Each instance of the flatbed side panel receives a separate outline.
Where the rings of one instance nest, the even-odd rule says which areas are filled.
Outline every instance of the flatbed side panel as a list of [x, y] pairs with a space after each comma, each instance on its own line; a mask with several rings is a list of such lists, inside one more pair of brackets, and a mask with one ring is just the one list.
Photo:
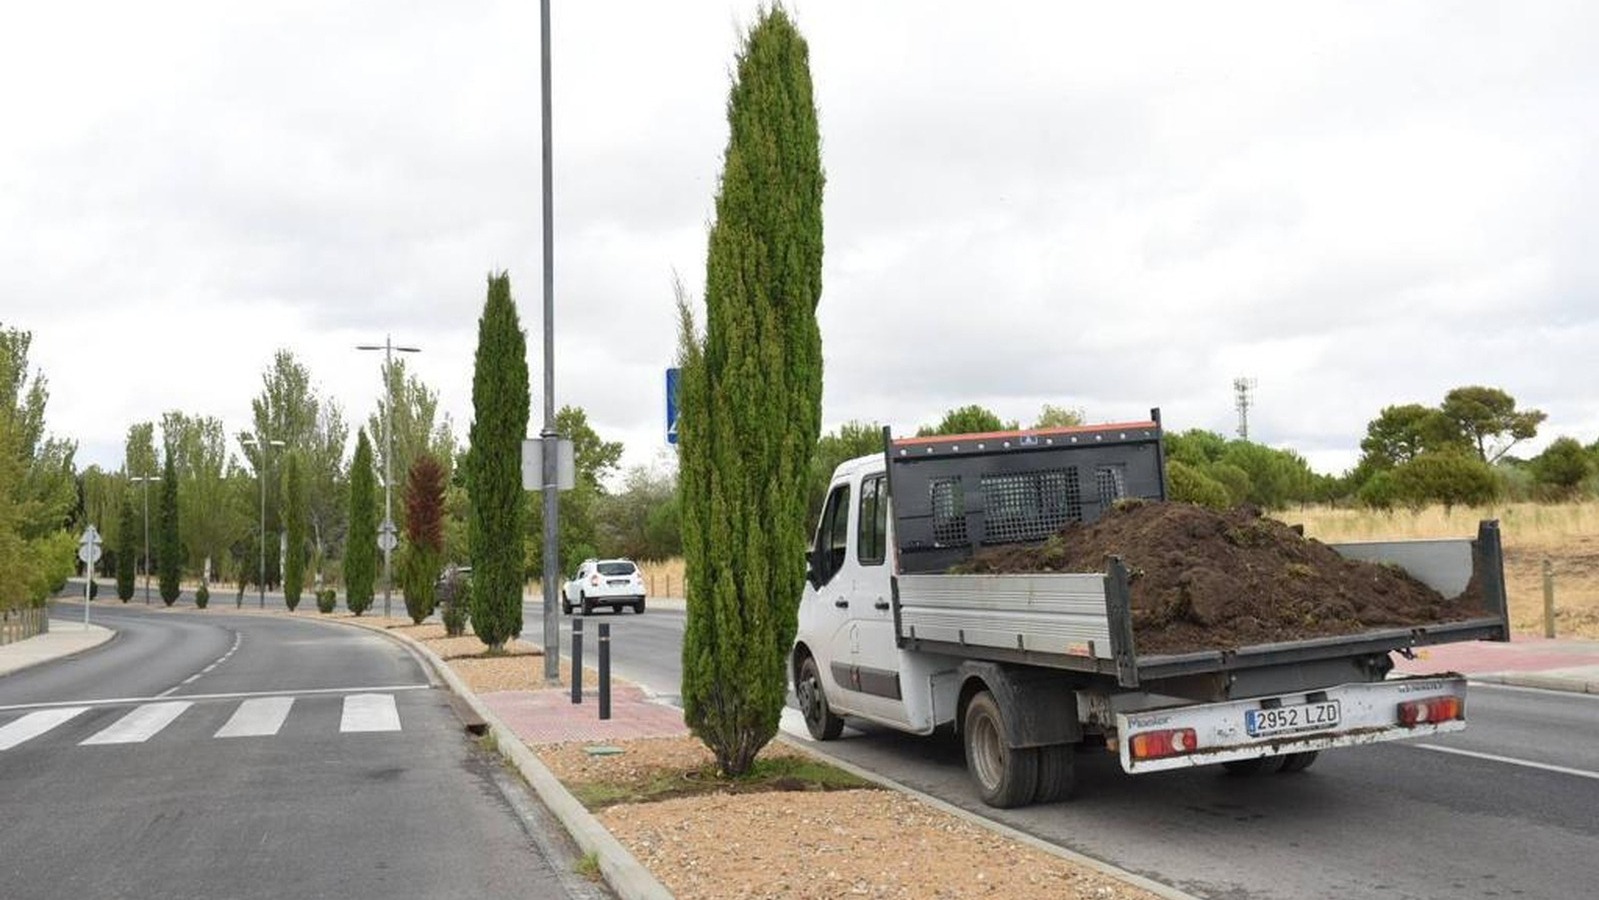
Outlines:
[[1465, 590], [1473, 572], [1472, 543], [1469, 539], [1440, 539], [1432, 540], [1377, 541], [1330, 544], [1331, 548], [1347, 558], [1382, 564], [1396, 564], [1418, 580], [1447, 598], [1456, 597]]
[[1113, 656], [1110, 625], [1105, 612], [1104, 576], [1095, 574], [1020, 574], [1012, 575], [899, 575], [899, 635], [902, 640], [921, 640], [972, 647], [1109, 659]]

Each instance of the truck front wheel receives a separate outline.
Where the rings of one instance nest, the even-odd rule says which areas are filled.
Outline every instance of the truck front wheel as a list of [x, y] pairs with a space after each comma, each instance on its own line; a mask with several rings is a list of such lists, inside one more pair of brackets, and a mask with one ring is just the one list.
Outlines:
[[843, 719], [832, 712], [826, 698], [819, 675], [819, 669], [813, 657], [807, 656], [802, 661], [795, 691], [809, 732], [813, 738], [819, 741], [834, 740], [840, 736], [844, 725]]
[[967, 768], [976, 783], [980, 797], [985, 804], [1002, 809], [1018, 807], [1033, 801], [1038, 783], [1039, 754], [1037, 748], [1012, 748], [1007, 745], [999, 706], [991, 693], [985, 690], [971, 697], [963, 721], [964, 744]]

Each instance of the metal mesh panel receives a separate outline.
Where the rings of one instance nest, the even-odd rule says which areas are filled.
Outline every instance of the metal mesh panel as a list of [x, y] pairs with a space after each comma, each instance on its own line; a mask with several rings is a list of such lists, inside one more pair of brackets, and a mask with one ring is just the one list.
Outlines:
[[1075, 468], [1014, 474], [984, 476], [981, 481], [984, 498], [985, 543], [997, 543], [1034, 540], [1050, 535], [1068, 522], [1081, 518], [1081, 505]]
[[964, 496], [960, 488], [960, 479], [956, 477], [932, 479], [929, 485], [933, 518], [933, 536], [935, 543], [943, 546], [968, 544], [966, 528]]
[[1126, 489], [1125, 466], [1101, 466], [1096, 469], [1095, 475], [1097, 492], [1102, 506], [1107, 506], [1126, 496]]

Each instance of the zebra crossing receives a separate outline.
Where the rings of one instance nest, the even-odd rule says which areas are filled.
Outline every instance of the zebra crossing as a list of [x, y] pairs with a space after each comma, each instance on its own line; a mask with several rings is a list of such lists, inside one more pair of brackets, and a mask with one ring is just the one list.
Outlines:
[[[207, 717], [213, 724], [219, 716], [217, 701], [173, 698], [121, 704], [133, 706], [106, 724], [105, 716], [87, 716], [91, 711], [114, 714], [118, 711], [105, 703], [48, 707], [23, 712], [8, 722], [6, 711], [0, 711], [0, 754], [49, 735], [57, 735], [57, 741], [82, 747], [140, 744], [158, 739], [176, 723]], [[277, 695], [237, 698], [237, 705], [219, 728], [207, 723], [199, 736], [209, 733], [212, 739], [269, 738], [281, 735], [298, 705], [339, 702], [338, 731], [342, 734], [400, 732], [402, 725], [395, 693], [349, 693], [341, 697]], [[77, 732], [66, 737], [60, 735], [76, 728]], [[190, 712], [198, 707], [207, 713]]]

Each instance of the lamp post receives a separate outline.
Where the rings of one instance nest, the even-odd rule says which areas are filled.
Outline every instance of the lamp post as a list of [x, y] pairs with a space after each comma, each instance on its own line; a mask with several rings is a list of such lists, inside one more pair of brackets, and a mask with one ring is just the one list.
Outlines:
[[149, 557], [148, 513], [148, 484], [152, 481], [161, 481], [160, 477], [152, 475], [130, 476], [130, 482], [143, 482], [143, 515], [144, 537], [144, 556], [143, 560], [144, 578], [144, 598], [147, 606], [150, 602]]
[[387, 398], [384, 420], [384, 520], [380, 528], [379, 540], [384, 559], [384, 617], [389, 617], [391, 613], [392, 564], [392, 551], [396, 544], [396, 531], [392, 516], [392, 492], [393, 442], [392, 420], [395, 401], [392, 382], [392, 356], [393, 352], [418, 353], [421, 348], [394, 345], [390, 336], [385, 334], [385, 342], [381, 345], [370, 344], [357, 346], [357, 350], [370, 351], [382, 350], [385, 354], [384, 387]]
[[[265, 472], [267, 453], [271, 447], [284, 447], [286, 442], [276, 439], [246, 438], [240, 440], [243, 445], [257, 447], [261, 456], [258, 466], [258, 480], [261, 486], [260, 527], [260, 566], [258, 572], [258, 606], [264, 610], [265, 552], [266, 546], [265, 515], [266, 497]], [[236, 608], [242, 607], [242, 592], [236, 599]]]

